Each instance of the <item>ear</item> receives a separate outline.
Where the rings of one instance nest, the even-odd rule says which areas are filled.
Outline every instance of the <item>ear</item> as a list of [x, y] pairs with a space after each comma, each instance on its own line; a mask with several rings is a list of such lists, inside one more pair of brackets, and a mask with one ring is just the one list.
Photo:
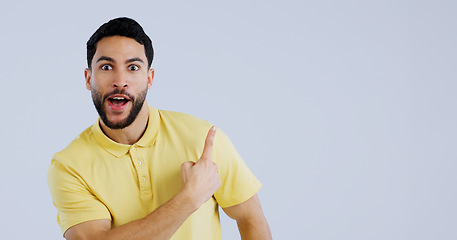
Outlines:
[[148, 74], [148, 88], [149, 90], [152, 86], [152, 84], [154, 76], [154, 69], [150, 68], [152, 69], [149, 69]]
[[86, 68], [84, 72], [85, 77], [86, 87], [87, 90], [91, 90], [90, 79], [91, 81], [91, 70], [87, 68]]

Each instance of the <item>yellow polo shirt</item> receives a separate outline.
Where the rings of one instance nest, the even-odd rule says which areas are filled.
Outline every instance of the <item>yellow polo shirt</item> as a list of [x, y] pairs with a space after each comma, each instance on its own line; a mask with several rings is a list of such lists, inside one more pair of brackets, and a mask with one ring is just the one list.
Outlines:
[[[48, 171], [48, 182], [54, 205], [57, 209], [57, 220], [63, 233], [72, 226], [87, 221], [101, 219], [111, 219], [113, 228], [146, 216], [175, 196], [181, 188], [181, 164], [187, 161], [197, 161], [201, 155], [207, 133], [212, 124], [187, 114], [160, 110], [149, 106], [149, 117], [147, 129], [141, 139], [133, 145], [125, 145], [114, 142], [103, 133], [98, 122], [84, 131], [62, 151], [55, 154]], [[211, 199], [189, 217], [176, 232], [171, 239], [184, 239], [213, 240], [221, 238], [218, 205], [224, 208], [244, 202], [252, 196], [260, 189], [261, 185], [245, 164], [224, 132], [218, 129], [215, 137], [213, 149], [213, 159], [219, 168], [222, 184]]]

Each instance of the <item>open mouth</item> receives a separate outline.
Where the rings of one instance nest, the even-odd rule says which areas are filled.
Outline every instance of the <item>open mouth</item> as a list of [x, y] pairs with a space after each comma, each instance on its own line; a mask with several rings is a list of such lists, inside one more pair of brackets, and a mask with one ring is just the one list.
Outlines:
[[130, 100], [129, 98], [122, 96], [111, 96], [113, 97], [109, 97], [108, 100], [109, 103], [112, 108], [117, 109], [124, 107]]

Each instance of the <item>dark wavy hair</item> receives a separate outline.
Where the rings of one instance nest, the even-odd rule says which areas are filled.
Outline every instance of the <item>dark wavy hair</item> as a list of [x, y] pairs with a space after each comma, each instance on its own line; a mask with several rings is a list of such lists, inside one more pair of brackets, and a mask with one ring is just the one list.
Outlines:
[[91, 69], [91, 63], [94, 55], [96, 51], [96, 45], [102, 38], [112, 36], [122, 36], [134, 39], [140, 44], [144, 46], [146, 58], [147, 58], [149, 68], [151, 67], [154, 54], [151, 40], [140, 25], [139, 23], [132, 19], [125, 17], [122, 17], [113, 19], [99, 27], [87, 42], [87, 58], [88, 68]]

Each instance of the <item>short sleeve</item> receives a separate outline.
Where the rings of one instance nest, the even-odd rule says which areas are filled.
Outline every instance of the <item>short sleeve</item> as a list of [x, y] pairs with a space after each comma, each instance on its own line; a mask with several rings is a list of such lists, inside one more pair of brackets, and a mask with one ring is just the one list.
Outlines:
[[223, 208], [230, 207], [241, 203], [247, 200], [257, 193], [261, 187], [261, 184], [247, 166], [235, 148], [230, 140], [224, 132], [218, 129], [215, 137], [213, 149], [213, 159], [218, 166], [222, 184], [220, 188], [216, 191], [214, 195], [219, 205]]
[[110, 213], [104, 204], [98, 200], [96, 196], [93, 195], [75, 170], [62, 164], [54, 157], [48, 170], [48, 184], [53, 199], [53, 203], [57, 210], [57, 221], [61, 228], [63, 235], [67, 229], [77, 224], [91, 220], [104, 219], [111, 219]]

